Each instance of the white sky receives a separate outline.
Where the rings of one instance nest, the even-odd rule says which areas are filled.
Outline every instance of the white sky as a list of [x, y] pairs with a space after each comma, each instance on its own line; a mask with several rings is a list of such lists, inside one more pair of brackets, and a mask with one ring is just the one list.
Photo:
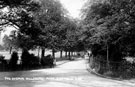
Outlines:
[[68, 10], [71, 17], [76, 18], [80, 18], [80, 11], [82, 7], [87, 0], [60, 0], [61, 4], [62, 3], [66, 10], [67, 9]]

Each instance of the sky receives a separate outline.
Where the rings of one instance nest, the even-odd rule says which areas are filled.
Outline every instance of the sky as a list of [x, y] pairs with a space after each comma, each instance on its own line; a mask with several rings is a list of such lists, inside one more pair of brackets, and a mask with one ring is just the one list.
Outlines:
[[66, 9], [68, 10], [71, 17], [76, 18], [80, 18], [80, 14], [82, 12], [80, 11], [86, 1], [87, 0], [60, 0], [60, 1], [65, 8]]

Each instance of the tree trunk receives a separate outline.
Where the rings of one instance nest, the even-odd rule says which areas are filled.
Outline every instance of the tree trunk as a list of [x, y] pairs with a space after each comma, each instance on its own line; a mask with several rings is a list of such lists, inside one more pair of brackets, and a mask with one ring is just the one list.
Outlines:
[[62, 51], [60, 51], [60, 58], [62, 58]]
[[56, 50], [52, 49], [52, 54], [53, 60], [53, 64], [56, 65], [56, 60], [55, 55], [55, 51]]
[[65, 57], [67, 57], [67, 50], [65, 53]]
[[56, 50], [52, 49], [52, 56], [55, 60], [55, 51]]
[[11, 55], [12, 51], [12, 47], [10, 47], [9, 52]]
[[71, 59], [71, 52], [69, 50], [69, 54], [68, 55], [70, 61]]
[[43, 58], [45, 55], [45, 50], [46, 49], [42, 48], [41, 58]]
[[38, 58], [40, 54], [40, 46], [38, 49]]

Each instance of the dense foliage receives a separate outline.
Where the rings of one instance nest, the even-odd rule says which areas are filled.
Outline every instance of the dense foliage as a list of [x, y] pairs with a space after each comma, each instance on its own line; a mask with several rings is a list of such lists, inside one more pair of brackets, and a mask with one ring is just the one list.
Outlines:
[[[134, 52], [135, 46], [134, 48], [135, 41], [134, 36], [135, 38], [134, 25], [135, 10], [134, 9], [135, 5], [135, 1], [133, 0], [105, 0], [102, 2], [98, 2], [98, 0], [95, 3], [94, 0], [92, 5], [90, 5], [90, 2], [88, 6], [84, 11], [84, 16], [85, 14], [84, 23], [85, 31], [84, 32], [86, 36], [85, 40], [87, 46], [88, 44], [92, 51], [95, 56], [98, 55], [108, 56], [109, 56], [110, 60], [117, 61], [122, 60], [120, 59], [124, 57], [122, 56], [128, 56], [126, 55], [134, 56]], [[107, 51], [108, 51], [108, 55], [107, 55]]]
[[45, 54], [45, 49], [51, 49], [53, 58], [55, 58], [55, 52], [58, 51], [68, 51], [69, 53], [75, 51], [79, 50], [80, 52], [80, 49], [76, 49], [80, 46], [84, 46], [78, 44], [78, 36], [79, 34], [78, 25], [75, 20], [71, 18], [67, 15], [66, 16], [67, 12], [58, 0], [12, 0], [0, 0], [0, 19], [1, 23], [0, 26], [3, 27], [14, 27], [16, 30], [15, 35], [5, 36], [3, 40], [4, 42], [4, 46], [8, 48], [8, 49], [17, 48], [21, 48], [22, 50], [22, 54], [21, 58], [22, 62], [22, 65], [27, 66], [31, 65], [33, 62], [37, 60], [36, 64], [38, 61], [39, 63], [38, 59], [31, 55], [30, 55], [28, 51], [32, 49], [38, 49], [36, 48], [42, 49], [41, 56], [41, 58], [44, 58]]

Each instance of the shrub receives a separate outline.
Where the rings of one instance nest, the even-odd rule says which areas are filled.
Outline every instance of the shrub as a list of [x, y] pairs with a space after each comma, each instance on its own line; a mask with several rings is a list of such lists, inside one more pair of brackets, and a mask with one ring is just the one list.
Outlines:
[[30, 54], [30, 60], [29, 64], [33, 67], [39, 66], [40, 64], [39, 57], [35, 56], [33, 55], [35, 54]]
[[12, 68], [10, 69], [16, 69], [18, 58], [18, 53], [14, 51], [11, 56], [11, 58], [9, 62], [10, 67]]
[[39, 57], [35, 56], [33, 55], [35, 54], [31, 54], [26, 50], [24, 50], [21, 57], [22, 61], [22, 66], [25, 67], [30, 67], [28, 68], [33, 67], [35, 67], [40, 65]]
[[2, 55], [0, 55], [0, 64], [4, 64], [5, 63], [4, 60], [5, 57]]
[[42, 58], [41, 59], [41, 65], [44, 66], [48, 65], [51, 66], [53, 65], [53, 61], [54, 61], [53, 57], [50, 55], [48, 55]]
[[135, 63], [132, 63], [125, 61], [124, 60], [120, 66], [118, 72], [119, 70], [119, 74], [121, 78], [127, 78], [125, 79], [130, 78], [134, 78], [135, 76]]
[[22, 64], [22, 66], [29, 66], [30, 59], [30, 55], [28, 51], [29, 50], [23, 50], [21, 58]]
[[7, 61], [3, 58], [6, 58], [2, 55], [0, 55], [0, 71], [6, 70], [7, 68]]

